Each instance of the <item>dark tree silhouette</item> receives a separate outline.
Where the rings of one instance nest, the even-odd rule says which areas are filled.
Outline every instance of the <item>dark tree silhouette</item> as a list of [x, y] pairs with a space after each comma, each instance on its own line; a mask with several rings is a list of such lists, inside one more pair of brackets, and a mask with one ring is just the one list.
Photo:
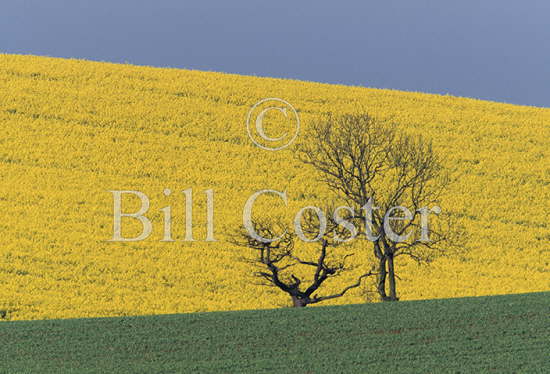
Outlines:
[[[367, 114], [356, 115], [330, 116], [325, 120], [314, 124], [312, 131], [298, 150], [298, 159], [317, 170], [323, 182], [353, 209], [355, 222], [360, 225], [362, 233], [372, 242], [372, 250], [377, 262], [377, 292], [383, 301], [397, 301], [395, 258], [399, 256], [408, 256], [419, 263], [428, 263], [438, 256], [453, 253], [463, 247], [465, 237], [462, 227], [452, 216], [445, 213], [439, 215], [434, 223], [432, 207], [439, 205], [450, 179], [431, 143], [419, 136], [414, 137], [401, 133], [394, 125], [375, 119]], [[397, 206], [408, 208], [409, 214], [405, 211]]]
[[[301, 227], [304, 235], [319, 236], [316, 241], [305, 244], [314, 247], [316, 256], [312, 259], [303, 259], [296, 249], [296, 241], [303, 243], [296, 233], [281, 224], [268, 221], [253, 220], [251, 226], [258, 237], [251, 236], [248, 230], [242, 229], [233, 236], [232, 243], [244, 247], [250, 248], [256, 252], [254, 259], [244, 259], [255, 266], [258, 270], [253, 274], [262, 280], [262, 284], [275, 287], [288, 294], [294, 307], [304, 307], [308, 305], [344, 296], [349, 290], [360, 286], [363, 279], [375, 274], [370, 271], [359, 276], [354, 282], [342, 288], [339, 292], [323, 295], [321, 293], [323, 286], [327, 280], [341, 276], [345, 272], [355, 269], [348, 260], [354, 253], [336, 253], [335, 248], [345, 244], [341, 242], [350, 236], [350, 232], [344, 229], [328, 216], [326, 228], [324, 235], [319, 235], [319, 217], [316, 213], [308, 212], [303, 217]], [[298, 266], [309, 269], [310, 276], [301, 277], [293, 270]], [[262, 239], [271, 239], [278, 238], [270, 242]]]

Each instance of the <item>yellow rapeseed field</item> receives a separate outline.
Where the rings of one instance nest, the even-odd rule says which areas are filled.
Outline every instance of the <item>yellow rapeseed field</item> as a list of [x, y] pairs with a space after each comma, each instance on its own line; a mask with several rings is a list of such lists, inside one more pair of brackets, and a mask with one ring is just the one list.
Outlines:
[[[288, 207], [273, 199], [269, 210], [291, 215], [303, 206], [327, 199], [326, 190], [319, 186], [312, 172], [295, 160], [292, 146], [274, 153], [255, 146], [247, 136], [245, 122], [250, 107], [263, 98], [280, 97], [293, 105], [300, 115], [303, 137], [312, 122], [328, 112], [353, 113], [365, 112], [397, 123], [411, 133], [420, 133], [432, 140], [450, 168], [456, 168], [456, 177], [442, 208], [462, 217], [471, 237], [471, 250], [467, 255], [441, 259], [426, 267], [407, 262], [398, 262], [399, 291], [402, 300], [516, 293], [550, 290], [550, 110], [447, 96], [205, 72], [6, 54], [0, 56], [0, 227], [0, 315], [10, 320], [153, 314], [267, 308], [289, 305], [288, 297], [274, 289], [257, 285], [247, 264], [239, 259], [249, 253], [228, 243], [226, 234], [241, 225], [243, 204], [252, 193], [263, 188], [288, 192]], [[148, 195], [152, 204], [148, 215], [154, 223], [153, 234], [145, 241], [125, 243], [109, 241], [113, 234], [113, 196], [108, 190], [138, 190]], [[183, 190], [193, 188], [194, 242], [182, 241], [185, 227]], [[215, 241], [205, 242], [206, 193], [210, 189], [214, 191]], [[163, 233], [161, 208], [172, 206], [174, 242], [160, 242]], [[332, 303], [364, 303], [364, 289], [357, 289]], [[129, 236], [140, 232], [137, 220], [126, 218], [124, 232]], [[124, 210], [138, 210], [138, 200], [126, 196]], [[173, 192], [168, 197], [163, 194], [165, 187]]]

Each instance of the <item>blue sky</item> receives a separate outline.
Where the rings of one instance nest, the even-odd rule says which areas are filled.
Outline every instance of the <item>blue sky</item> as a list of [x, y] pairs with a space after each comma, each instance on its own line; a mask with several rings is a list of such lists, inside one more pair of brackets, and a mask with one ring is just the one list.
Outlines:
[[147, 65], [187, 68], [365, 86], [458, 95], [512, 103], [550, 107], [550, 1], [475, 0], [447, 1], [250, 1], [168, 0], [148, 1], [20, 0], [2, 4], [0, 15], [0, 52], [80, 58]]

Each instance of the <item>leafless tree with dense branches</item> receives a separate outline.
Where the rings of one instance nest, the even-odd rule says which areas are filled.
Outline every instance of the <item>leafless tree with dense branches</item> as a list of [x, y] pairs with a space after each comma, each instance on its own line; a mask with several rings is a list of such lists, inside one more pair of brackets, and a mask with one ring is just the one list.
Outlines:
[[[304, 235], [317, 236], [317, 240], [307, 244], [315, 247], [315, 255], [313, 260], [304, 259], [299, 255], [295, 243], [300, 240], [295, 232], [288, 229], [285, 225], [268, 221], [252, 220], [251, 225], [255, 234], [253, 236], [245, 227], [233, 235], [231, 242], [239, 246], [250, 248], [256, 252], [252, 260], [245, 260], [259, 268], [254, 274], [262, 280], [262, 284], [275, 287], [288, 294], [294, 307], [304, 307], [308, 305], [344, 296], [350, 290], [360, 286], [363, 279], [375, 274], [372, 270], [359, 275], [354, 282], [342, 288], [339, 292], [323, 295], [319, 293], [327, 280], [338, 277], [344, 273], [356, 269], [348, 260], [354, 253], [336, 253], [335, 248], [343, 245], [350, 232], [345, 230], [332, 219], [332, 215], [323, 215], [326, 219], [326, 229], [324, 233], [319, 234], [319, 214], [309, 211], [304, 214], [301, 228]], [[310, 276], [300, 277], [294, 270], [298, 266], [309, 269]]]
[[[372, 242], [372, 248], [377, 264], [377, 292], [383, 301], [397, 301], [395, 259], [399, 256], [408, 256], [419, 263], [428, 263], [438, 256], [448, 254], [463, 248], [465, 234], [462, 228], [451, 215], [441, 214], [427, 225], [431, 207], [438, 204], [450, 180], [441, 160], [434, 151], [432, 144], [421, 137], [414, 137], [398, 131], [397, 127], [384, 121], [377, 120], [367, 114], [350, 114], [341, 116], [329, 116], [326, 120], [315, 123], [310, 134], [299, 148], [298, 159], [317, 170], [323, 182], [353, 209], [354, 218], [367, 238]], [[394, 209], [401, 206], [408, 209]]]

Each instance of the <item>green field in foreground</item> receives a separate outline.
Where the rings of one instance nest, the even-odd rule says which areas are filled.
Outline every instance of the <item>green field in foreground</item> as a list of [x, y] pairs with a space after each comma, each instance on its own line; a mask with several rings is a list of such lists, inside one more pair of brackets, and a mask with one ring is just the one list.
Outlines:
[[310, 373], [391, 373], [432, 372], [472, 373], [477, 372], [550, 373], [550, 292], [530, 294], [325, 307], [298, 309], [287, 309], [113, 318], [0, 322], [0, 373], [190, 373], [203, 372], [228, 373], [257, 372]]

